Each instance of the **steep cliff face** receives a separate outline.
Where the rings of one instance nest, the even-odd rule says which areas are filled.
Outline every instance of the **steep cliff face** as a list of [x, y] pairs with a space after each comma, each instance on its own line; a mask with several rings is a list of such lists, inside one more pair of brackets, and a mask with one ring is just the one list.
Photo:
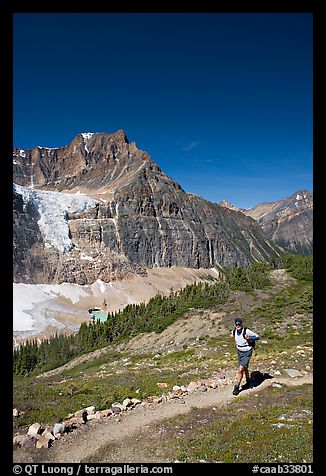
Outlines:
[[122, 130], [114, 134], [80, 134], [67, 146], [55, 149], [37, 147], [31, 150], [14, 149], [14, 195], [14, 282], [39, 283], [53, 283], [68, 282], [82, 284], [91, 283], [98, 279], [108, 281], [137, 273], [144, 273], [146, 268], [178, 266], [196, 268], [209, 268], [220, 264], [230, 266], [248, 266], [252, 261], [268, 259], [279, 253], [279, 248], [269, 240], [254, 219], [186, 192], [175, 182], [163, 173], [147, 153], [137, 149], [134, 142], [130, 143]]
[[268, 236], [282, 247], [294, 253], [302, 253], [310, 256], [313, 252], [313, 194], [307, 190], [299, 190], [289, 197], [272, 203], [262, 203], [248, 210], [243, 211], [246, 215], [250, 216], [258, 221], [264, 231]]

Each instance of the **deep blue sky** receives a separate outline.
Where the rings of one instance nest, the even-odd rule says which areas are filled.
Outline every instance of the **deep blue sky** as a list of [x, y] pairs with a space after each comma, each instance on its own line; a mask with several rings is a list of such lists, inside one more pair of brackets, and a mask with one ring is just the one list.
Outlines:
[[288, 196], [302, 188], [312, 190], [312, 14], [186, 13], [125, 13], [45, 14], [28, 13], [14, 15], [14, 147], [31, 148], [37, 145], [55, 147], [67, 144], [80, 132], [113, 132], [122, 128], [130, 141], [134, 140], [139, 148], [147, 151], [163, 170], [186, 190], [215, 202], [227, 199], [236, 206], [248, 208], [264, 201], [274, 201]]

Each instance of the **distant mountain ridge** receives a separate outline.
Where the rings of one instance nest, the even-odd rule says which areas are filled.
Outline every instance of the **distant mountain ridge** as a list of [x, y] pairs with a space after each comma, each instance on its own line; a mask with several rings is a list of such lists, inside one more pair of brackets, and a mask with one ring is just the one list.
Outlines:
[[[307, 255], [313, 255], [313, 193], [305, 189], [302, 189], [297, 191], [290, 196], [274, 202], [263, 202], [249, 209], [237, 209], [243, 213], [255, 219], [260, 225], [269, 238], [286, 250], [295, 253], [301, 253]], [[225, 200], [220, 205], [236, 208]]]
[[179, 266], [193, 268], [211, 268], [215, 266], [249, 266], [253, 261], [269, 259], [280, 254], [280, 249], [267, 237], [254, 219], [184, 191], [180, 185], [164, 174], [147, 152], [139, 150], [134, 142], [129, 142], [124, 132], [120, 130], [113, 134], [99, 133], [80, 133], [67, 146], [55, 148], [38, 147], [28, 150], [13, 148], [14, 204], [14, 282], [37, 283], [67, 283], [88, 284], [100, 279], [106, 282], [133, 274], [146, 272], [146, 268]]

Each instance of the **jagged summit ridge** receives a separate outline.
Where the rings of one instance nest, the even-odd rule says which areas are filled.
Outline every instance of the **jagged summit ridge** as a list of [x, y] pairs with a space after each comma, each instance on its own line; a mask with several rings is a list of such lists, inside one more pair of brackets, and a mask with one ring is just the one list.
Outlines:
[[144, 166], [145, 162], [150, 164], [151, 158], [147, 153], [138, 149], [135, 142], [130, 143], [124, 131], [120, 130], [112, 134], [102, 133], [80, 133], [68, 145], [56, 148], [37, 147], [27, 150], [13, 148], [14, 181], [19, 185], [28, 186], [35, 188], [61, 191], [65, 190], [84, 191], [99, 189], [104, 186], [109, 186], [125, 173], [133, 173]]

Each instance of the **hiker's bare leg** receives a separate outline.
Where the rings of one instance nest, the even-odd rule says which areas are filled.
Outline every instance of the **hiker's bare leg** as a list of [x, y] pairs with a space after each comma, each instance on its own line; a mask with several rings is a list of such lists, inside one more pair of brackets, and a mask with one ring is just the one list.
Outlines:
[[237, 385], [241, 386], [240, 385], [241, 381], [243, 377], [244, 372], [244, 368], [245, 369], [243, 365], [240, 365], [238, 371], [236, 379], [237, 381]]
[[249, 383], [250, 378], [249, 376], [249, 372], [247, 367], [244, 367], [244, 371], [246, 379], [246, 383]]

